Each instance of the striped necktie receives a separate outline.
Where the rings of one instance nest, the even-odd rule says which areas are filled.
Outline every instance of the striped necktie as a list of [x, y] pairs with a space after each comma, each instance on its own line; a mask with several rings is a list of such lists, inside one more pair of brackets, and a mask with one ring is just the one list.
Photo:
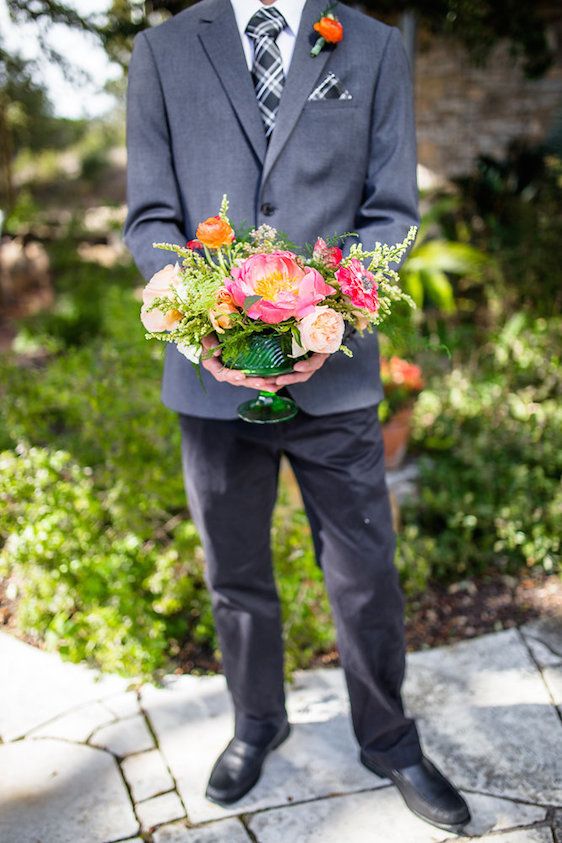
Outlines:
[[275, 39], [286, 26], [285, 17], [275, 8], [264, 7], [252, 16], [245, 30], [247, 34], [254, 43], [254, 58], [251, 72], [254, 84], [259, 109], [264, 123], [266, 138], [269, 138], [274, 126], [278, 107], [285, 80], [280, 51]]

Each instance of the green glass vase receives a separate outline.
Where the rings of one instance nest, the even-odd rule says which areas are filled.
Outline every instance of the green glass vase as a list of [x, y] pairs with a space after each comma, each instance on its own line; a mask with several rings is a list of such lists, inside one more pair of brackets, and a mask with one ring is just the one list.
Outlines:
[[[251, 377], [273, 377], [293, 372], [293, 360], [288, 356], [292, 349], [291, 335], [262, 332], [249, 337], [245, 348], [235, 358], [223, 358], [227, 367], [239, 370]], [[237, 408], [238, 416], [246, 422], [266, 424], [290, 420], [297, 414], [298, 408], [294, 400], [261, 389], [255, 399], [244, 402]]]

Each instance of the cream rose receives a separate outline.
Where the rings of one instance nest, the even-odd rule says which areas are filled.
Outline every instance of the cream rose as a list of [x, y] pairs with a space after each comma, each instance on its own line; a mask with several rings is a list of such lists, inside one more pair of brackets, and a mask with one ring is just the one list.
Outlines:
[[196, 364], [200, 362], [202, 352], [202, 348], [200, 344], [195, 344], [177, 343], [177, 348], [179, 352], [183, 355], [191, 362]]
[[316, 306], [312, 312], [302, 318], [298, 324], [302, 347], [308, 351], [331, 354], [338, 350], [342, 342], [344, 331], [344, 320], [342, 315], [328, 306]]
[[168, 264], [152, 276], [143, 290], [143, 301], [144, 305], [150, 305], [156, 298], [165, 297], [169, 295], [177, 284], [182, 281], [179, 263]]

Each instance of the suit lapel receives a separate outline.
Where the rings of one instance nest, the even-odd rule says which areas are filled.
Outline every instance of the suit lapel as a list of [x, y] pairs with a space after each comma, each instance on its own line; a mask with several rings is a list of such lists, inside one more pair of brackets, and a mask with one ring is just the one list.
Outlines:
[[[271, 134], [263, 166], [262, 185], [266, 180], [273, 166], [289, 137], [308, 98], [323, 70], [334, 47], [326, 45], [317, 57], [310, 57], [310, 51], [318, 36], [312, 27], [314, 22], [320, 18], [326, 0], [306, 0], [303, 10], [292, 57], [279, 105], [274, 128]], [[341, 50], [341, 45], [336, 48]]]
[[201, 26], [199, 37], [208, 56], [233, 106], [236, 116], [258, 159], [263, 162], [267, 146], [264, 127], [257, 103], [253, 82], [247, 64], [233, 9], [230, 0], [218, 0], [201, 13]]
[[230, 100], [242, 128], [263, 166], [262, 179], [264, 183], [291, 133], [310, 92], [320, 76], [334, 47], [327, 45], [317, 57], [310, 57], [310, 49], [318, 37], [312, 28], [313, 23], [320, 17], [326, 0], [306, 0], [303, 10], [291, 60], [276, 118], [275, 126], [267, 144], [264, 127], [257, 103], [252, 78], [247, 66], [241, 39], [230, 0], [216, 0], [200, 13], [201, 25], [199, 37], [208, 56]]

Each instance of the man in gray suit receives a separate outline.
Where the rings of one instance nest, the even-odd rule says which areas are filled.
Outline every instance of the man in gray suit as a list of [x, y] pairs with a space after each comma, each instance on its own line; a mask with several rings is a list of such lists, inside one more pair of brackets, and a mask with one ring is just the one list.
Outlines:
[[[270, 530], [281, 453], [287, 454], [299, 482], [332, 606], [361, 762], [376, 774], [392, 778], [411, 810], [438, 826], [457, 827], [470, 820], [467, 805], [452, 784], [422, 752], [415, 721], [405, 714], [401, 694], [405, 665], [403, 598], [393, 560], [395, 541], [384, 473], [383, 446], [376, 408], [382, 397], [376, 333], [362, 337], [355, 332], [348, 341], [354, 356], [316, 354], [295, 364], [295, 373], [274, 379], [250, 378], [224, 367], [218, 355], [204, 362], [202, 389], [191, 364], [171, 344], [167, 347], [162, 398], [180, 417], [184, 477], [192, 516], [202, 537], [206, 560], [205, 570], [235, 719], [234, 737], [213, 765], [206, 796], [224, 804], [241, 798], [258, 780], [265, 757], [289, 735], [283, 679], [283, 652], [279, 603], [271, 565]], [[236, 223], [271, 224], [300, 246], [323, 236], [355, 230], [368, 249], [376, 242], [397, 243], [418, 220], [415, 134], [410, 73], [399, 31], [341, 3], [335, 11], [343, 27], [343, 40], [310, 55], [317, 36], [312, 26], [324, 13], [324, 0], [204, 0], [136, 38], [129, 70], [127, 125], [129, 210], [123, 234], [145, 279], [169, 262], [169, 254], [152, 248], [152, 242], [184, 243], [195, 236], [196, 224], [217, 212], [223, 192], [230, 198], [229, 217]], [[236, 407], [260, 388], [288, 391], [301, 409], [294, 420], [274, 425], [250, 425], [236, 418]]]

